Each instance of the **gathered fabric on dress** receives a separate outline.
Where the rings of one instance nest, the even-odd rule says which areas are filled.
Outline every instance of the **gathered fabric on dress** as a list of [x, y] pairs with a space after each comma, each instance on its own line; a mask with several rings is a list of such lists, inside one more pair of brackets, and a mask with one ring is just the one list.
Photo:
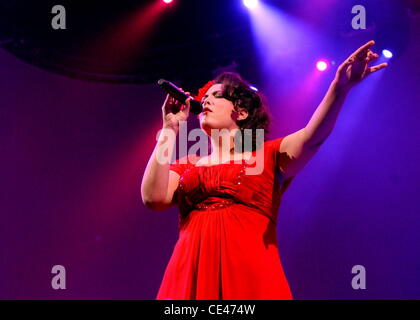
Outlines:
[[[279, 151], [282, 138], [264, 142], [264, 147], [259, 154], [264, 156], [262, 173], [256, 174], [247, 174], [254, 165], [245, 160], [238, 163], [233, 161], [209, 166], [195, 166], [198, 157], [194, 155], [182, 158], [170, 165], [170, 169], [180, 175], [179, 185], [175, 192], [173, 201], [179, 206], [179, 236], [164, 274], [156, 299], [194, 300], [277, 299], [293, 299], [280, 260], [276, 227], [277, 218], [281, 197], [294, 177], [284, 179], [279, 169], [282, 159]], [[252, 156], [256, 157], [258, 152], [254, 151]]]

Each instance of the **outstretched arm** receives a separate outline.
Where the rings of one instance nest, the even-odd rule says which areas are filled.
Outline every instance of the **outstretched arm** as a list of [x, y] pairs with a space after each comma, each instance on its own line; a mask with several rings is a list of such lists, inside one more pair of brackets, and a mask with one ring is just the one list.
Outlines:
[[386, 67], [387, 62], [369, 68], [368, 64], [380, 57], [369, 49], [374, 45], [373, 39], [359, 48], [344, 61], [338, 68], [335, 77], [323, 99], [315, 111], [308, 123], [304, 128], [285, 137], [280, 146], [280, 152], [282, 157], [286, 159], [283, 163], [281, 170], [286, 177], [294, 176], [308, 162], [331, 133], [347, 95], [351, 88], [371, 74]]
[[373, 39], [359, 48], [344, 62], [338, 68], [335, 78], [332, 82], [325, 96], [311, 118], [305, 128], [307, 143], [312, 146], [316, 146], [322, 144], [330, 134], [333, 129], [339, 113], [348, 93], [353, 86], [374, 72], [386, 67], [386, 63], [371, 67], [367, 65], [378, 58], [378, 54], [372, 52], [370, 49], [374, 44]]

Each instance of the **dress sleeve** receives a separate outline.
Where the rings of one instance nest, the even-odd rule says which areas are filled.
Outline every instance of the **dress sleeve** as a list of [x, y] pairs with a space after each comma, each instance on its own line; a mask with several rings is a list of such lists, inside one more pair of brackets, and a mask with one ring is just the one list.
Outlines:
[[280, 137], [266, 142], [266, 153], [270, 158], [270, 159], [275, 167], [278, 168], [281, 163], [282, 158], [279, 151], [280, 149], [280, 145], [284, 137]]
[[[280, 147], [282, 140], [283, 142], [284, 137], [281, 137], [270, 141], [268, 141], [266, 146], [268, 149], [267, 151], [269, 156], [273, 159], [273, 163], [275, 167], [274, 170], [281, 173], [282, 175], [281, 169], [285, 164], [287, 160], [287, 155], [285, 154], [281, 154], [280, 151]], [[294, 178], [294, 176], [284, 179], [283, 177], [280, 187], [282, 193], [284, 193]]]

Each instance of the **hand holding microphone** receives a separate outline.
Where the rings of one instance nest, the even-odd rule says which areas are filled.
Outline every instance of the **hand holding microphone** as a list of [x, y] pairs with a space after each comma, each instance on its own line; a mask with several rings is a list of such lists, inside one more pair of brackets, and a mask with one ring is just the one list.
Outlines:
[[[184, 104], [176, 100], [168, 94], [167, 95], [162, 107], [162, 116], [163, 124], [162, 129], [171, 129], [177, 134], [179, 130], [180, 121], [187, 121], [189, 115], [190, 107], [190, 102], [192, 98], [187, 98]], [[187, 92], [184, 94], [189, 95], [189, 93]]]
[[[163, 79], [159, 79], [158, 84], [162, 89], [168, 93], [170, 97], [177, 101], [170, 105], [170, 111], [175, 114], [179, 111], [182, 104], [188, 99], [190, 103], [190, 111], [195, 114], [201, 113], [203, 109], [199, 101], [197, 101], [187, 93], [182, 90], [172, 83]], [[172, 101], [167, 101], [170, 103]]]

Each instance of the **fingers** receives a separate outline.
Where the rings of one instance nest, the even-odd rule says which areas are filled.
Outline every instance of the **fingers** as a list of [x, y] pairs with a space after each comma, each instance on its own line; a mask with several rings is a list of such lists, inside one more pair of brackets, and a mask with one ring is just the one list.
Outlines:
[[[181, 109], [186, 107], [187, 100], [189, 100], [189, 98], [186, 99], [186, 100], [182, 102]], [[192, 95], [189, 93], [191, 92], [185, 92], [181, 87], [180, 90], [188, 96]]]
[[374, 40], [371, 40], [357, 49], [354, 53], [350, 55], [348, 59], [343, 62], [343, 64], [337, 69], [341, 72], [344, 70], [346, 70], [348, 66], [355, 62], [363, 62], [368, 63], [375, 60], [379, 58], [379, 55], [373, 52], [373, 51], [369, 49], [375, 44]]
[[348, 66], [352, 64], [354, 62], [354, 58], [352, 57], [349, 58], [342, 63], [338, 68], [338, 72], [341, 73], [346, 71]]
[[356, 57], [354, 58], [358, 59], [366, 55], [369, 49], [375, 44], [374, 40], [372, 40], [363, 45], [354, 52], [351, 56]]
[[[190, 104], [191, 98], [187, 98], [185, 101], [183, 106], [181, 110], [186, 116], [188, 116], [190, 108]], [[190, 96], [190, 92], [184, 92], [189, 96]]]
[[337, 70], [339, 77], [343, 83], [345, 82], [349, 83], [351, 82], [355, 83], [358, 82], [367, 76], [388, 66], [386, 62], [369, 68], [368, 64], [378, 59], [379, 55], [375, 53], [370, 49], [375, 43], [373, 40], [371, 40], [359, 48], [342, 63]]
[[[178, 100], [167, 94], [167, 95], [164, 102], [162, 107], [162, 111], [163, 115], [166, 115], [170, 113], [174, 113], [175, 114], [181, 111], [187, 114], [187, 116], [190, 108], [190, 102], [191, 98], [187, 98], [184, 102]], [[190, 96], [190, 92], [184, 92], [182, 88], [180, 88], [181, 91], [187, 95]]]
[[367, 54], [366, 62], [368, 63], [375, 60], [379, 58], [379, 55], [375, 53], [370, 50], [369, 50]]
[[166, 104], [167, 104], [170, 97], [170, 96], [168, 93], [165, 98], [164, 103], [162, 107], [163, 110]]
[[366, 58], [369, 51], [371, 52], [370, 48], [375, 44], [374, 40], [372, 40], [363, 45], [350, 55], [348, 59], [347, 59], [345, 63], [348, 65], [358, 60], [358, 61], [362, 60], [362, 62]]
[[368, 71], [369, 74], [373, 73], [382, 69], [383, 69], [388, 66], [388, 63], [385, 62], [385, 63], [380, 64], [369, 68]]
[[[191, 95], [190, 92], [183, 92], [187, 95], [190, 96]], [[187, 103], [185, 102], [189, 99], [186, 99], [184, 103]]]
[[188, 116], [190, 108], [190, 100], [192, 99], [188, 98], [185, 102], [185, 104], [183, 108], [181, 109], [181, 113], [182, 112], [186, 115]]
[[170, 112], [169, 110], [169, 106], [170, 96], [171, 95], [167, 94], [164, 102], [162, 106], [162, 111], [163, 115], [165, 115], [169, 113]]
[[181, 105], [181, 103], [169, 95], [169, 94], [167, 95], [162, 107], [162, 111], [163, 115], [166, 115], [170, 113], [173, 113], [174, 110], [178, 110], [178, 112]]

